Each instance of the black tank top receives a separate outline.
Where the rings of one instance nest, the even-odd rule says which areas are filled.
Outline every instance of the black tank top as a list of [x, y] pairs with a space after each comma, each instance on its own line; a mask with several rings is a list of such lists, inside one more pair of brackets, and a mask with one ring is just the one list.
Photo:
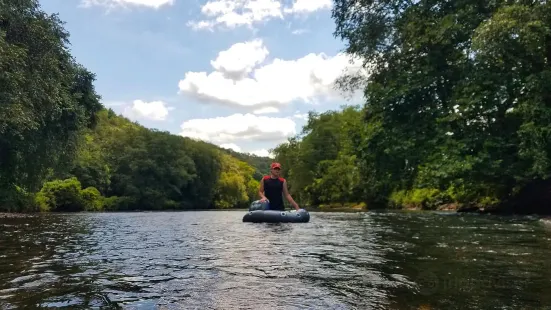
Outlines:
[[283, 188], [284, 178], [277, 178], [275, 179], [269, 176], [266, 176], [263, 178], [264, 182], [264, 194], [269, 201], [269, 210], [284, 210], [283, 195]]

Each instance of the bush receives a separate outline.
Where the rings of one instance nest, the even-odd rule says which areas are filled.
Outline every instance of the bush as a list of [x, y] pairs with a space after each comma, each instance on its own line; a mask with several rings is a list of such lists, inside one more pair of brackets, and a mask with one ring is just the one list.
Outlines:
[[103, 210], [104, 204], [104, 198], [99, 191], [99, 190], [94, 187], [89, 187], [81, 191], [81, 195], [84, 202], [84, 209], [87, 211], [99, 211]]
[[402, 190], [393, 192], [390, 196], [389, 201], [391, 207], [396, 208], [408, 207], [409, 208], [434, 209], [440, 205], [450, 201], [449, 197], [446, 192], [441, 192], [440, 190], [432, 188], [419, 188], [417, 189], [413, 189], [409, 191]]
[[40, 211], [45, 212], [49, 211], [64, 212], [93, 211], [98, 211], [103, 209], [104, 203], [104, 198], [95, 187], [89, 187], [83, 190], [82, 191], [81, 184], [75, 177], [63, 180], [57, 180], [46, 182], [36, 196], [35, 201]]

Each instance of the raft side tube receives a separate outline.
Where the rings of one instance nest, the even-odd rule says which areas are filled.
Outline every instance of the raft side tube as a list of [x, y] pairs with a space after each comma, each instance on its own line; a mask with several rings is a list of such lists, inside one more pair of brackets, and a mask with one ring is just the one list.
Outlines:
[[269, 223], [305, 223], [309, 222], [310, 218], [309, 212], [304, 209], [300, 209], [297, 211], [288, 211], [266, 210], [257, 210], [249, 211], [243, 218], [243, 222], [262, 223], [262, 222]]

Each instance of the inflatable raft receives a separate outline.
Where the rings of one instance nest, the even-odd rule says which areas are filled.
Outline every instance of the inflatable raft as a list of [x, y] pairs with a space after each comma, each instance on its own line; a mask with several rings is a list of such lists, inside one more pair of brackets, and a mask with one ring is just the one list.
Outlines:
[[244, 215], [243, 222], [263, 223], [304, 223], [309, 222], [310, 218], [309, 212], [303, 209], [289, 211], [269, 210], [269, 202], [254, 201], [249, 208], [248, 213]]

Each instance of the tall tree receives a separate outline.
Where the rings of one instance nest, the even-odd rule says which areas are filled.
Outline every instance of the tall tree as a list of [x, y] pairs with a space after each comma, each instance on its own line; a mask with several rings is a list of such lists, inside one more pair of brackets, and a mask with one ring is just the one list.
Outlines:
[[361, 138], [359, 130], [361, 122], [361, 110], [355, 106], [348, 106], [339, 111], [328, 111], [324, 113], [309, 113], [309, 118], [300, 135], [289, 139], [287, 143], [280, 144], [273, 150], [277, 160], [285, 167], [283, 175], [289, 180], [289, 189], [301, 204], [310, 204], [356, 202], [363, 200], [364, 190], [363, 179], [357, 166], [356, 145]]
[[366, 109], [363, 141], [358, 148], [363, 175], [374, 181], [372, 199], [385, 200], [392, 192], [417, 188], [433, 188], [447, 192], [456, 199], [475, 202], [505, 200], [517, 189], [539, 179], [546, 180], [550, 178], [551, 138], [550, 134], [551, 108], [549, 78], [551, 47], [549, 3], [545, 1], [410, 0], [336, 0], [333, 14], [336, 24], [335, 35], [345, 40], [348, 52], [364, 58], [373, 68], [365, 89]]
[[39, 190], [50, 169], [58, 166], [71, 159], [77, 147], [78, 138], [82, 129], [94, 123], [94, 114], [102, 107], [93, 86], [94, 75], [73, 60], [67, 48], [69, 35], [56, 15], [48, 15], [41, 10], [37, 1], [33, 0], [0, 1], [0, 73], [0, 198], [6, 200], [12, 199], [18, 190], [33, 192]]

